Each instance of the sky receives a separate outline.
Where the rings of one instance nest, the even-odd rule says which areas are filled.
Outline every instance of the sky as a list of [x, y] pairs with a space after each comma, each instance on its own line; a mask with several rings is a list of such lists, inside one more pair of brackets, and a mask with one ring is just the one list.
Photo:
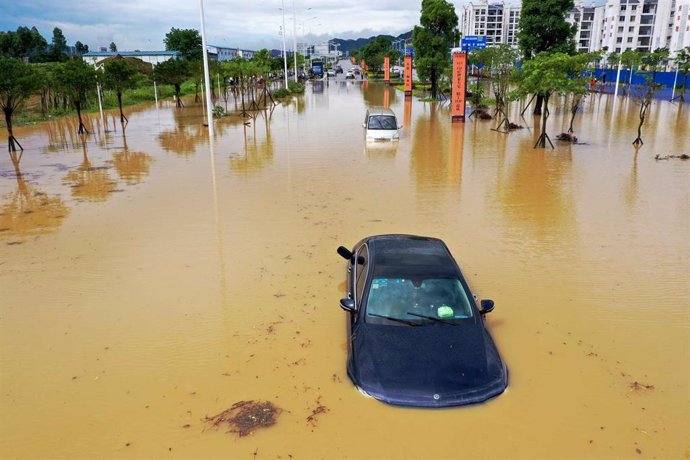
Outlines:
[[[288, 49], [292, 48], [295, 12], [297, 42], [320, 43], [332, 38], [356, 39], [381, 34], [398, 35], [412, 29], [419, 21], [422, 0], [203, 0], [207, 44], [255, 50], [263, 48], [282, 49], [281, 27], [283, 22], [282, 6], [284, 2]], [[165, 34], [173, 27], [180, 29], [194, 28], [200, 30], [200, 0], [0, 0], [0, 31], [15, 31], [19, 26], [36, 27], [47, 41], [51, 42], [53, 28], [58, 27], [63, 31], [69, 46], [78, 41], [88, 45], [91, 52], [115, 42], [119, 51], [144, 50], [163, 50]], [[452, 1], [458, 14], [462, 4], [470, 0]]]

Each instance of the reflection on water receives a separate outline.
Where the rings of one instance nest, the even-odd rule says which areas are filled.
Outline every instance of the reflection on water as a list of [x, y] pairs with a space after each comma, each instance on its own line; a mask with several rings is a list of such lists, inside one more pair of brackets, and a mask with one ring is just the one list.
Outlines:
[[[20, 169], [21, 155], [13, 152], [9, 155], [14, 168], [14, 176], [16, 180], [16, 189], [2, 196], [0, 203], [0, 235], [7, 236], [24, 236], [32, 234], [39, 234], [49, 232], [59, 227], [69, 211], [59, 196], [51, 196], [27, 182]], [[9, 174], [3, 174], [0, 179], [4, 181], [10, 179]]]
[[[407, 98], [377, 82], [325, 82], [275, 109], [219, 119], [210, 143], [201, 106], [191, 103], [179, 110], [169, 101], [132, 108], [125, 138], [113, 112], [90, 118], [91, 136], [79, 137], [73, 117], [15, 129], [26, 150], [20, 159], [0, 154], [0, 458], [455, 458], [459, 433], [489, 432], [480, 436], [462, 436], [462, 452], [467, 458], [682, 458], [688, 455], [690, 372], [690, 246], [690, 168], [681, 160], [655, 161], [653, 155], [686, 153], [690, 140], [687, 106], [657, 100], [643, 129], [644, 147], [636, 151], [637, 105], [627, 98], [591, 94], [574, 122], [580, 145], [555, 142], [556, 149], [534, 150], [539, 118], [519, 115], [524, 102], [513, 104], [511, 120], [526, 127], [506, 135], [492, 130], [497, 120], [451, 123], [448, 107]], [[442, 237], [460, 263], [476, 295], [497, 301], [486, 322], [511, 372], [507, 394], [479, 406], [438, 411], [394, 408], [361, 396], [346, 376], [345, 316], [336, 303], [344, 294], [345, 267], [334, 250], [369, 235], [396, 232]], [[242, 438], [206, 429], [203, 419], [245, 400], [270, 401], [283, 410], [276, 425]], [[404, 124], [399, 142], [367, 144], [361, 130], [366, 107], [386, 104], [386, 90], [390, 107]], [[568, 129], [567, 101], [556, 99], [547, 125], [551, 138]], [[358, 443], [345, 442], [344, 428]]]
[[117, 188], [117, 183], [110, 178], [109, 171], [107, 166], [94, 166], [89, 160], [87, 152], [87, 145], [85, 141], [82, 143], [83, 155], [83, 161], [78, 167], [69, 171], [64, 177], [63, 182], [71, 187], [73, 198], [95, 201], [103, 201], [109, 198], [111, 193]]

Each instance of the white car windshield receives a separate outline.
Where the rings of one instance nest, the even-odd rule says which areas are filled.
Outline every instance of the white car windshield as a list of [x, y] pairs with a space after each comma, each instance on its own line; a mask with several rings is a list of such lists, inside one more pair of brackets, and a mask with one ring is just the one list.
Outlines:
[[395, 116], [385, 115], [373, 115], [369, 116], [368, 129], [373, 130], [397, 130], [396, 120]]

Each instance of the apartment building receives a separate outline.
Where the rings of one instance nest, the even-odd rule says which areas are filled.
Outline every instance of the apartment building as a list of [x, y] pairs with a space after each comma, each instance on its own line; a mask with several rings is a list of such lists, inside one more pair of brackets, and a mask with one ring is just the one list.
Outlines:
[[461, 7], [457, 7], [456, 11], [459, 15], [460, 26], [463, 36], [472, 35], [479, 35], [487, 37], [486, 41], [488, 46], [503, 44], [508, 44], [513, 46], [517, 46], [518, 37], [517, 36], [521, 7], [506, 6], [503, 2], [493, 2], [491, 3], [487, 0], [481, 0], [478, 2], [473, 2]]

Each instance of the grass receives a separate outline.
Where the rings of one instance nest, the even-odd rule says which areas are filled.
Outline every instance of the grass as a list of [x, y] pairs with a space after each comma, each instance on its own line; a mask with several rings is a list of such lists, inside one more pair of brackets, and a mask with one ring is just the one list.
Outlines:
[[[65, 110], [58, 108], [50, 110], [46, 117], [42, 115], [40, 108], [40, 98], [36, 97], [30, 99], [17, 110], [15, 112], [13, 116], [13, 125], [18, 126], [37, 123], [58, 117], [66, 116], [76, 114], [76, 111], [70, 106]], [[130, 106], [144, 102], [155, 101], [155, 95], [153, 85], [152, 84], [125, 91], [123, 94], [123, 107]], [[105, 91], [102, 103], [104, 109], [112, 109], [118, 107], [117, 96], [115, 92]], [[174, 87], [167, 85], [157, 85], [158, 100], [170, 98], [174, 95]], [[99, 110], [97, 96], [94, 94], [88, 101], [85, 112], [95, 112]], [[185, 95], [194, 93], [195, 87], [193, 82], [187, 81], [181, 85], [181, 95]], [[5, 128], [6, 125], [4, 117], [0, 117], [0, 127]]]

